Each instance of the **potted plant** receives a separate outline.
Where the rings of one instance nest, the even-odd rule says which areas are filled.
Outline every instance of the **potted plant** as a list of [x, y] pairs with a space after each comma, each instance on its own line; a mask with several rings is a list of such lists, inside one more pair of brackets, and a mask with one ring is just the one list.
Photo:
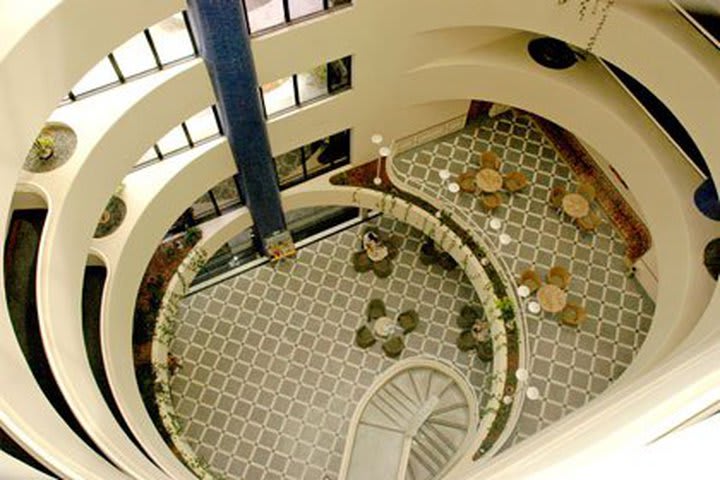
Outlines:
[[53, 137], [49, 135], [41, 134], [35, 139], [34, 144], [38, 156], [41, 160], [46, 161], [53, 157], [54, 153], [55, 142]]

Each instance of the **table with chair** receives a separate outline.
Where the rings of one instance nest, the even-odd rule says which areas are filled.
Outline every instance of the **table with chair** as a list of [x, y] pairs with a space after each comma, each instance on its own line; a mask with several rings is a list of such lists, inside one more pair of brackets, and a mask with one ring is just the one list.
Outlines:
[[549, 202], [551, 206], [570, 217], [577, 227], [582, 231], [586, 233], [591, 233], [595, 232], [602, 222], [600, 216], [591, 208], [596, 196], [595, 188], [591, 185], [587, 183], [581, 183], [577, 188], [575, 192], [567, 192], [563, 186], [556, 186], [551, 189], [549, 198]]
[[585, 309], [581, 306], [568, 300], [567, 289], [570, 284], [571, 276], [567, 269], [561, 266], [554, 266], [547, 272], [544, 284], [540, 275], [534, 269], [528, 269], [522, 272], [518, 283], [526, 288], [525, 292], [529, 295], [535, 293], [538, 302], [531, 302], [530, 306], [535, 303], [536, 312], [529, 308], [532, 313], [538, 313], [542, 311], [557, 315], [560, 322], [565, 325], [572, 326], [579, 326], [586, 317]]
[[457, 181], [460, 191], [466, 193], [479, 194], [482, 206], [487, 211], [492, 211], [501, 206], [504, 201], [499, 191], [504, 190], [510, 193], [516, 193], [526, 188], [530, 182], [522, 172], [516, 171], [503, 175], [500, 171], [501, 159], [495, 152], [487, 151], [480, 154], [480, 168], [466, 171], [458, 176]]

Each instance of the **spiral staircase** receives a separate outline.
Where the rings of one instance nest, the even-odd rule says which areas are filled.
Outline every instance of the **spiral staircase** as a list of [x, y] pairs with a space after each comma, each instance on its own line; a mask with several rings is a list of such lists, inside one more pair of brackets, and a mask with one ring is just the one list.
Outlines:
[[401, 362], [384, 374], [373, 386], [362, 400], [353, 418], [340, 477], [347, 480], [368, 480], [380, 478], [399, 480], [429, 480], [441, 478], [461, 457], [477, 428], [478, 418], [478, 405], [474, 392], [465, 378], [452, 367], [436, 360], [421, 358], [412, 358]]

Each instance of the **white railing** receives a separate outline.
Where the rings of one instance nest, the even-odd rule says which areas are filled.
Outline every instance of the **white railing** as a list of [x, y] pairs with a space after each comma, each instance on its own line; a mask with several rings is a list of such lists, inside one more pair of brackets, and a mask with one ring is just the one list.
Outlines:
[[[487, 234], [483, 225], [478, 224], [470, 214], [447, 197], [445, 191], [433, 188], [416, 179], [411, 178], [396, 169], [393, 161], [394, 153], [386, 161], [386, 172], [393, 184], [418, 197], [446, 213], [482, 247], [484, 247], [487, 257], [495, 268], [506, 287], [506, 296], [512, 300], [516, 316], [516, 321], [518, 332], [519, 352], [518, 369], [527, 369], [528, 345], [526, 334], [527, 326], [522, 302], [517, 293], [515, 278], [511, 270], [501, 257], [488, 250], [488, 247], [497, 245]], [[524, 395], [521, 388], [516, 388], [510, 416], [502, 434], [489, 450], [485, 452], [481, 452], [483, 456], [480, 461], [489, 459], [500, 450], [503, 445], [509, 438], [521, 413], [524, 400]]]

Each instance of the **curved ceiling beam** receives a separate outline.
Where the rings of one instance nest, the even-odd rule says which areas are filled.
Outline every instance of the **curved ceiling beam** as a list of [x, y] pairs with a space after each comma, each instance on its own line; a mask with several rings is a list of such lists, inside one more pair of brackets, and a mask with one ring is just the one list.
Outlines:
[[[25, 181], [36, 183], [49, 193], [51, 207], [42, 238], [38, 260], [37, 301], [41, 331], [49, 362], [61, 391], [81, 424], [98, 446], [117, 464], [139, 478], [160, 478], [163, 474], [136, 447], [118, 425], [95, 381], [85, 349], [82, 319], [82, 285], [88, 251], [97, 222], [109, 197], [131, 167], [154, 142], [174, 126], [213, 103], [213, 96], [202, 60], [196, 60], [114, 89], [104, 94], [60, 109], [53, 115], [76, 131], [78, 142], [74, 155], [62, 168], [48, 174], [34, 175]], [[97, 111], [105, 112], [101, 117], [92, 114]]]
[[191, 150], [166, 163], [161, 162], [127, 177], [124, 193], [128, 203], [128, 213], [121, 227], [112, 235], [95, 243], [94, 248], [107, 259], [108, 272], [101, 323], [101, 341], [108, 380], [120, 410], [131, 429], [153, 459], [170, 472], [174, 463], [173, 478], [193, 480], [193, 476], [176, 468], [178, 462], [158, 432], [146, 410], [136, 381], [132, 347], [133, 322], [137, 293], [144, 273], [152, 256], [175, 219], [199, 197], [213, 186], [234, 174], [236, 169], [226, 138], [221, 138]]
[[[20, 168], [35, 136], [58, 101], [98, 60], [135, 33], [182, 9], [183, 3], [179, 0], [149, 3], [143, 0], [130, 0], [122, 2], [90, 2], [82, 0], [40, 0], [32, 3], [0, 2], [0, 24], [3, 40], [0, 50], [0, 179], [0, 231], [6, 232], [9, 208]], [[4, 303], [0, 309], [0, 334], [3, 356], [0, 367], [4, 387], [0, 399], [0, 422], [9, 434], [51, 470], [64, 478], [101, 479], [117, 479], [126, 478], [114, 466], [100, 457], [78, 438], [57, 414], [38, 387], [16, 342], [7, 307]], [[0, 266], [0, 297], [5, 298], [2, 264]], [[112, 22], [98, 22], [97, 18], [112, 18]]]

